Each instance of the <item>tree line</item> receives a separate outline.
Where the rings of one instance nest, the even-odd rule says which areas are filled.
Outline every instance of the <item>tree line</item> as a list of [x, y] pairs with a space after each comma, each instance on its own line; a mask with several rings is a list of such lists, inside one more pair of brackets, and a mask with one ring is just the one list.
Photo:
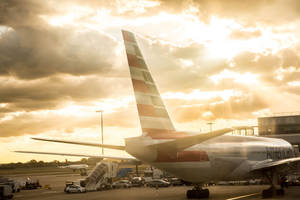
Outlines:
[[68, 161], [67, 159], [64, 161], [60, 161], [56, 160], [48, 162], [42, 161], [43, 160], [38, 161], [34, 159], [31, 160], [27, 162], [21, 163], [23, 162], [12, 163], [0, 164], [0, 169], [7, 169], [26, 168], [31, 168], [50, 167], [55, 167], [68, 165], [73, 164], [84, 164], [93, 165], [100, 161], [101, 161], [101, 159], [95, 158], [82, 158], [81, 160], [75, 161]]

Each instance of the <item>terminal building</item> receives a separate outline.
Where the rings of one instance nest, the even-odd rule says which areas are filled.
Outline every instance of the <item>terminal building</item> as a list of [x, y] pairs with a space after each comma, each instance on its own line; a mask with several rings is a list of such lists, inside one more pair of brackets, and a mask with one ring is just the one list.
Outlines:
[[293, 115], [289, 116], [280, 116], [264, 117], [258, 118], [258, 127], [259, 135], [269, 135], [288, 134], [300, 134], [300, 115]]
[[261, 136], [269, 137], [280, 138], [284, 139], [291, 143], [294, 146], [295, 150], [299, 152], [300, 142], [300, 113], [288, 113], [286, 114], [277, 114], [273, 116], [269, 117], [262, 117], [258, 118], [258, 134]]
[[285, 140], [292, 144], [297, 154], [300, 156], [300, 112], [298, 113], [284, 113], [276, 114], [272, 116], [264, 117], [259, 117], [257, 121], [257, 126], [246, 126], [232, 127], [236, 129], [232, 133], [233, 135], [252, 136], [260, 136], [267, 137], [280, 138]]

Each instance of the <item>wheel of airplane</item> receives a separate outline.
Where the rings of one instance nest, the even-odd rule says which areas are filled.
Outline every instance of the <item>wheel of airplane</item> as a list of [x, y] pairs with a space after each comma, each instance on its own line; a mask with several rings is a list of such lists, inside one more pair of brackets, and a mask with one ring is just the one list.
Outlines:
[[194, 198], [193, 197], [193, 190], [187, 190], [186, 195], [188, 199]]
[[188, 199], [199, 198], [199, 199], [202, 198], [209, 198], [209, 191], [208, 189], [204, 189], [198, 190], [192, 189], [194, 190], [188, 190], [186, 194]]
[[278, 189], [277, 188], [276, 193], [278, 196], [283, 196], [284, 194], [284, 190], [282, 189]]
[[273, 187], [270, 188], [265, 190], [263, 190], [262, 194], [262, 198], [272, 198], [274, 196], [284, 196], [284, 189], [280, 188], [282, 189], [276, 189]]
[[210, 195], [209, 190], [210, 189], [205, 189], [203, 190], [204, 194], [205, 197], [203, 198], [209, 198], [209, 193]]
[[267, 190], [263, 190], [262, 194], [262, 198], [272, 198], [273, 196], [273, 190], [269, 189], [265, 189]]

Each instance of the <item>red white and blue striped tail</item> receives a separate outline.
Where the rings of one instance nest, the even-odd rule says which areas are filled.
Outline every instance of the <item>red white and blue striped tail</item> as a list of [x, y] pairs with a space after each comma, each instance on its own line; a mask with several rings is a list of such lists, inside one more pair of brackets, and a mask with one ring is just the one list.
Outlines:
[[154, 81], [137, 44], [136, 39], [133, 33], [126, 31], [122, 30], [122, 33], [125, 45], [129, 68], [135, 96], [136, 100], [137, 108], [141, 126], [142, 130], [143, 136], [149, 136], [153, 139], [169, 139], [176, 138], [176, 134], [175, 129], [170, 118], [166, 108], [164, 104]]

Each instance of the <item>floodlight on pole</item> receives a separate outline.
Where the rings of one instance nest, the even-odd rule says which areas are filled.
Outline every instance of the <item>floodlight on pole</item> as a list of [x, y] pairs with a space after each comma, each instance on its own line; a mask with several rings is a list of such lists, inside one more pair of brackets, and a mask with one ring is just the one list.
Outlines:
[[[98, 110], [95, 112], [100, 112], [101, 116], [101, 139], [102, 145], [104, 144], [103, 129], [103, 110]], [[102, 147], [102, 155], [104, 155], [104, 148]]]
[[210, 125], [210, 132], [212, 132], [212, 125], [215, 123], [211, 122], [208, 122], [207, 125]]

